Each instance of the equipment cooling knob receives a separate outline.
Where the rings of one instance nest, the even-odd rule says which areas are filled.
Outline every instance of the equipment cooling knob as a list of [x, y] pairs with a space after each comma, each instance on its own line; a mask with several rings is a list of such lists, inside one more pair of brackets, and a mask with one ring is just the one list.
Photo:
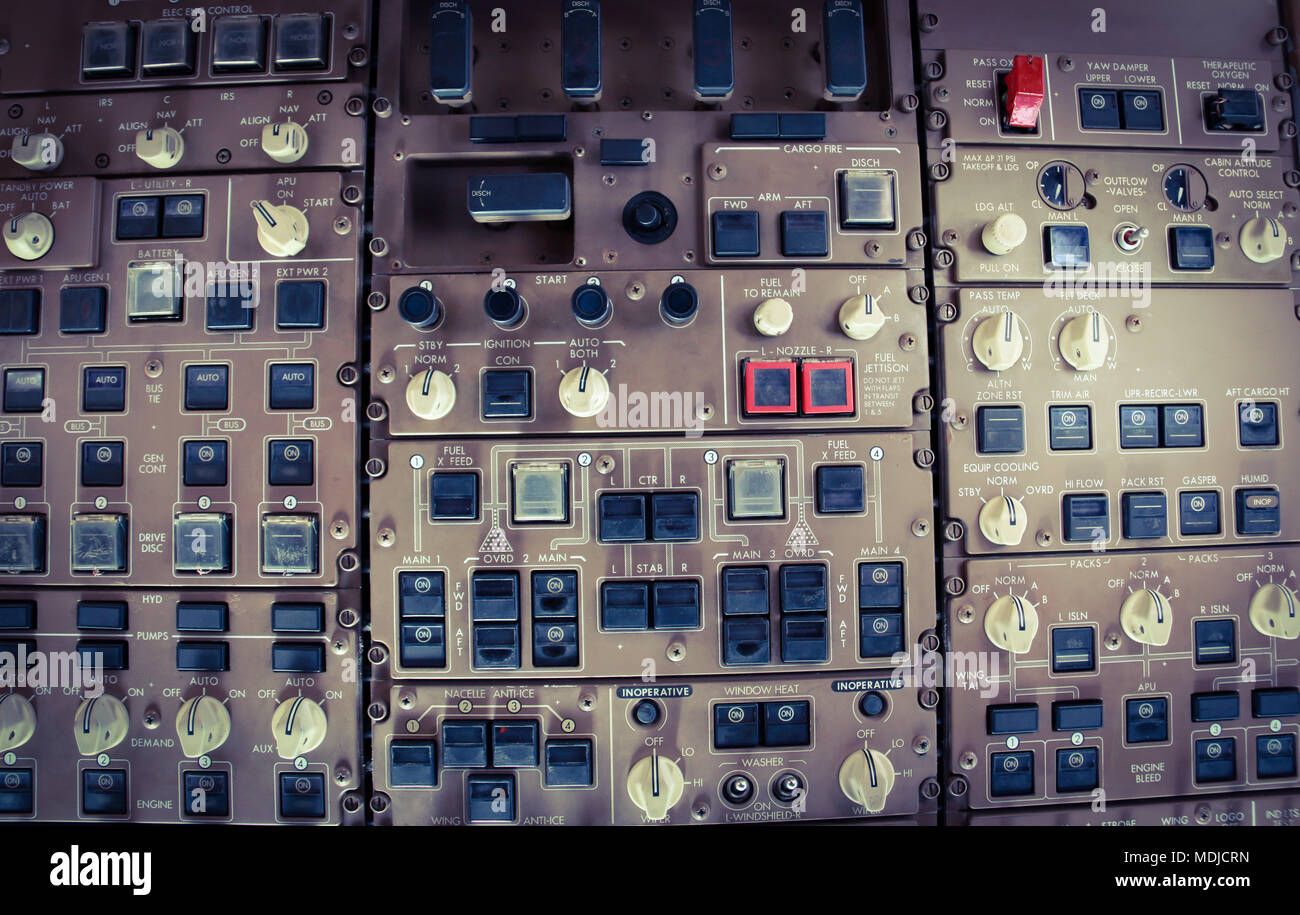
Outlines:
[[1300, 637], [1300, 619], [1297, 615], [1297, 596], [1290, 588], [1279, 584], [1269, 583], [1258, 589], [1252, 597], [1249, 606], [1249, 618], [1254, 628], [1265, 636], [1290, 640]]
[[283, 759], [293, 759], [305, 755], [320, 746], [327, 734], [327, 720], [325, 712], [317, 702], [303, 695], [283, 702], [276, 709], [272, 718], [272, 728], [278, 755]]
[[445, 372], [434, 369], [428, 369], [412, 377], [406, 388], [406, 400], [408, 407], [415, 416], [427, 420], [439, 420], [448, 414], [456, 403], [456, 388], [450, 376]]
[[0, 696], [0, 753], [7, 752], [23, 745], [34, 735], [36, 728], [36, 716], [34, 708], [27, 698], [17, 693], [10, 692]]
[[230, 735], [231, 721], [227, 708], [221, 701], [212, 696], [203, 695], [186, 700], [179, 709], [175, 724], [182, 751], [187, 757], [196, 758], [207, 755], [220, 747]]
[[975, 329], [972, 339], [974, 355], [984, 366], [992, 371], [1003, 371], [1015, 365], [1021, 357], [1023, 349], [1023, 341], [1017, 316], [1013, 311], [1005, 311], [982, 320]]
[[1092, 371], [1101, 367], [1105, 362], [1110, 346], [1110, 334], [1106, 324], [1099, 312], [1092, 311], [1069, 320], [1061, 331], [1057, 342], [1062, 358], [1077, 371]]
[[20, 259], [29, 261], [36, 260], [46, 255], [52, 247], [54, 240], [54, 228], [49, 218], [40, 213], [30, 211], [7, 220], [4, 224], [3, 235], [5, 244], [11, 254]]
[[562, 378], [559, 387], [559, 400], [564, 409], [574, 416], [583, 418], [597, 415], [604, 410], [610, 396], [610, 387], [606, 378], [601, 372], [584, 365], [570, 370]]
[[981, 236], [982, 245], [992, 255], [1003, 256], [1018, 248], [1025, 240], [1027, 233], [1027, 225], [1022, 217], [1014, 213], [1005, 213], [988, 222], [984, 227]]
[[1130, 594], [1123, 602], [1120, 613], [1121, 628], [1132, 641], [1160, 648], [1168, 644], [1172, 630], [1172, 612], [1168, 599], [1158, 592], [1150, 589], [1144, 589]]
[[997, 647], [1015, 654], [1024, 654], [1029, 652], [1039, 627], [1039, 622], [1035, 605], [1026, 599], [1012, 595], [1005, 595], [996, 599], [986, 611], [984, 622], [986, 636]]
[[114, 696], [105, 694], [98, 697], [85, 699], [78, 708], [74, 723], [74, 735], [77, 747], [82, 756], [96, 756], [116, 746], [124, 740], [129, 728], [129, 714], [123, 703]]
[[252, 202], [259, 243], [267, 253], [277, 257], [291, 257], [297, 255], [305, 248], [309, 235], [309, 224], [304, 212], [289, 204], [277, 205], [265, 200]]
[[894, 786], [896, 776], [894, 768], [888, 757], [864, 744], [862, 749], [855, 752], [844, 760], [839, 771], [839, 784], [843, 793], [850, 801], [861, 806], [871, 813], [878, 813], [884, 810], [888, 796]]
[[872, 296], [866, 295], [858, 295], [849, 298], [841, 305], [838, 315], [838, 323], [843, 333], [851, 339], [863, 341], [870, 339], [881, 330], [886, 320], [886, 315]]
[[1019, 546], [1028, 527], [1028, 520], [1026, 511], [1019, 499], [1009, 496], [999, 496], [984, 503], [979, 514], [979, 527], [985, 538], [995, 545], [1004, 546]]
[[669, 811], [680, 799], [684, 791], [684, 777], [678, 764], [656, 752], [635, 762], [627, 775], [627, 790], [632, 801], [651, 820], [661, 820], [667, 817]]

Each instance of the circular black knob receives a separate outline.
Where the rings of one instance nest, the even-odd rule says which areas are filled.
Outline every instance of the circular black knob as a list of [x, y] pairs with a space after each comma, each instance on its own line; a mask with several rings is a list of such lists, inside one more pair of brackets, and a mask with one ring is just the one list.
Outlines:
[[633, 209], [632, 219], [637, 228], [643, 232], [653, 232], [663, 224], [663, 213], [651, 203], [644, 200]]
[[429, 290], [418, 285], [407, 289], [401, 295], [398, 302], [398, 311], [402, 318], [417, 328], [425, 328], [433, 326], [441, 320], [443, 313], [442, 302]]
[[511, 328], [522, 322], [526, 313], [526, 302], [515, 288], [507, 286], [499, 289], [489, 290], [484, 299], [484, 308], [489, 319], [502, 328]]
[[869, 717], [876, 717], [884, 712], [886, 704], [884, 697], [879, 692], [871, 691], [862, 695], [858, 702], [859, 709], [864, 716]]
[[684, 326], [693, 320], [699, 308], [699, 297], [694, 287], [686, 282], [670, 284], [661, 295], [660, 310], [664, 321], [675, 326]]
[[730, 803], [734, 805], [743, 805], [747, 803], [753, 798], [755, 791], [755, 786], [752, 778], [744, 773], [735, 773], [727, 778], [723, 784], [722, 789], [723, 797]]
[[677, 211], [671, 200], [657, 191], [645, 191], [635, 195], [626, 202], [622, 215], [623, 226], [630, 237], [641, 244], [656, 244], [664, 241], [674, 232], [677, 222]]
[[779, 775], [772, 784], [772, 794], [780, 803], [792, 803], [804, 791], [804, 781], [797, 773], [787, 772]]
[[595, 327], [602, 325], [610, 318], [613, 310], [612, 301], [603, 288], [598, 285], [583, 285], [576, 289], [571, 298], [571, 307], [577, 321], [584, 326]]
[[639, 702], [633, 707], [633, 717], [640, 724], [648, 727], [656, 723], [660, 717], [660, 712], [658, 704], [651, 700], [647, 699]]

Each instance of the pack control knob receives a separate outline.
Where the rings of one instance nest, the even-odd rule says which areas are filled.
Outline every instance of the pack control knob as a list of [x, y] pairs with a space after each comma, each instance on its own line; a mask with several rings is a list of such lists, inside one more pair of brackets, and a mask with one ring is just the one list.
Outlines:
[[213, 696], [201, 695], [187, 700], [180, 706], [175, 723], [176, 729], [183, 753], [190, 758], [205, 756], [219, 748], [229, 737], [231, 730], [231, 718], [225, 704]]
[[74, 723], [74, 736], [79, 753], [83, 756], [96, 756], [116, 746], [124, 740], [129, 729], [129, 714], [124, 704], [114, 696], [104, 694], [97, 697], [85, 699], [78, 708]]
[[1149, 589], [1143, 589], [1129, 594], [1121, 606], [1120, 615], [1121, 626], [1128, 637], [1136, 642], [1156, 647], [1168, 645], [1173, 626], [1172, 611], [1168, 599], [1157, 591]]
[[610, 386], [604, 374], [588, 366], [584, 365], [570, 370], [562, 377], [559, 387], [559, 399], [564, 409], [574, 416], [584, 418], [597, 415], [605, 409], [610, 396]]
[[1012, 367], [1020, 360], [1023, 350], [1023, 339], [1019, 326], [1019, 319], [1013, 311], [1008, 310], [985, 318], [977, 325], [972, 337], [972, 346], [975, 357], [990, 371], [1002, 371]]
[[34, 707], [27, 698], [18, 693], [10, 692], [0, 696], [0, 753], [7, 752], [21, 746], [30, 740], [36, 729], [36, 715]]
[[1058, 338], [1058, 345], [1062, 358], [1077, 371], [1094, 371], [1104, 364], [1109, 352], [1111, 337], [1107, 324], [1097, 311], [1090, 312], [1071, 318], [1062, 329]]
[[981, 235], [981, 241], [987, 252], [995, 256], [1004, 256], [1019, 247], [1027, 238], [1027, 226], [1025, 220], [1017, 213], [1003, 213], [984, 225]]
[[1284, 585], [1269, 583], [1259, 588], [1251, 598], [1249, 606], [1249, 618], [1254, 628], [1265, 636], [1290, 640], [1300, 637], [1300, 618], [1297, 614], [1297, 596], [1292, 590]]
[[981, 532], [988, 541], [998, 546], [1019, 546], [1028, 527], [1028, 517], [1023, 504], [1018, 498], [1003, 495], [986, 501], [981, 508], [979, 515], [979, 525]]
[[1012, 595], [1004, 595], [994, 600], [985, 613], [984, 623], [985, 633], [991, 643], [1001, 649], [1014, 654], [1024, 654], [1029, 652], [1039, 627], [1039, 621], [1035, 605], [1026, 599]]
[[839, 784], [843, 793], [850, 801], [861, 806], [871, 813], [878, 813], [884, 810], [888, 797], [894, 786], [896, 775], [894, 767], [886, 755], [864, 744], [862, 749], [853, 753], [842, 762], [838, 776]]
[[309, 236], [309, 223], [304, 213], [298, 208], [288, 204], [277, 205], [265, 200], [252, 202], [259, 244], [269, 254], [276, 257], [291, 257], [303, 252]]
[[784, 335], [792, 326], [794, 314], [792, 307], [789, 302], [782, 298], [770, 298], [758, 305], [753, 314], [753, 321], [755, 329], [764, 336], [774, 337]]
[[276, 708], [272, 718], [272, 728], [278, 755], [283, 759], [294, 759], [309, 753], [321, 745], [327, 734], [327, 719], [324, 709], [315, 701], [303, 695], [283, 702]]
[[634, 804], [645, 813], [649, 820], [661, 820], [666, 818], [670, 809], [680, 800], [684, 791], [684, 776], [679, 766], [672, 760], [654, 751], [650, 756], [644, 757], [632, 765], [627, 777], [627, 791]]
[[17, 135], [13, 139], [11, 147], [11, 159], [17, 164], [33, 172], [42, 172], [54, 169], [62, 163], [64, 156], [64, 148], [61, 138], [47, 131], [37, 133]]
[[159, 169], [170, 169], [181, 161], [184, 151], [184, 140], [180, 132], [170, 126], [160, 128], [146, 128], [137, 132], [135, 142], [135, 150], [137, 157], [150, 166]]
[[1257, 215], [1245, 222], [1240, 231], [1239, 240], [1240, 248], [1247, 258], [1256, 263], [1265, 264], [1277, 260], [1285, 255], [1288, 241], [1286, 230], [1277, 219], [1270, 216]]
[[50, 251], [54, 242], [54, 228], [50, 219], [43, 214], [29, 211], [5, 221], [3, 232], [4, 242], [10, 253], [17, 258], [28, 261], [38, 260]]
[[838, 323], [843, 333], [851, 339], [862, 341], [869, 340], [881, 330], [886, 320], [886, 315], [875, 298], [869, 295], [856, 295], [845, 300], [838, 311]]
[[276, 162], [286, 164], [297, 162], [306, 154], [309, 143], [309, 137], [304, 127], [292, 121], [283, 121], [264, 125], [261, 137], [261, 145], [263, 152]]
[[427, 420], [438, 420], [446, 416], [454, 407], [456, 400], [456, 389], [452, 378], [445, 372], [435, 369], [426, 369], [412, 377], [406, 388], [406, 401], [409, 409], [417, 417]]

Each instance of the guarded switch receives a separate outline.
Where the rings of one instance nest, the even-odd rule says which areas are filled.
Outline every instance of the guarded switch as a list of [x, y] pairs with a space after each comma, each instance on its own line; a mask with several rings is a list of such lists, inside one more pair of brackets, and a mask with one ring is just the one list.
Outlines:
[[208, 755], [223, 745], [230, 735], [231, 719], [225, 704], [213, 696], [203, 695], [185, 700], [176, 715], [175, 726], [182, 750], [186, 757], [196, 758]]
[[1021, 131], [1037, 130], [1040, 111], [1045, 95], [1044, 58], [1017, 54], [1013, 60], [1012, 68], [1005, 78], [1006, 99], [1004, 116], [1006, 124], [1011, 128]]
[[975, 357], [990, 371], [1003, 371], [1015, 365], [1021, 358], [1024, 342], [1019, 326], [1019, 320], [1015, 312], [1009, 310], [982, 319], [976, 327], [972, 336], [972, 347]]
[[995, 600], [986, 611], [984, 625], [986, 635], [995, 646], [1015, 654], [1024, 654], [1030, 651], [1039, 626], [1039, 621], [1035, 605], [1026, 599], [1012, 595], [1003, 595]]
[[1110, 348], [1111, 336], [1107, 325], [1099, 312], [1091, 311], [1070, 319], [1062, 329], [1058, 338], [1058, 345], [1062, 358], [1076, 371], [1093, 371], [1103, 366]]
[[279, 758], [291, 760], [309, 753], [319, 747], [326, 737], [328, 724], [326, 713], [315, 700], [301, 695], [280, 703], [273, 714], [271, 724]]
[[1149, 589], [1143, 589], [1129, 594], [1122, 604], [1120, 614], [1121, 625], [1126, 635], [1133, 641], [1155, 647], [1168, 645], [1173, 626], [1173, 614], [1168, 599], [1157, 591]]

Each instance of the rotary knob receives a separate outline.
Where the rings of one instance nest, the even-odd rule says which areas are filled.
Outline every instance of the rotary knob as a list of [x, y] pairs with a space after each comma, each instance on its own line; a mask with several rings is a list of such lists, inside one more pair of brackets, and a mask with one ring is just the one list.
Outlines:
[[998, 546], [1019, 546], [1028, 527], [1028, 520], [1026, 511], [1019, 499], [1009, 496], [999, 496], [984, 503], [979, 514], [979, 525], [981, 532], [988, 541]]
[[283, 759], [294, 759], [309, 753], [321, 745], [327, 733], [327, 718], [325, 712], [317, 702], [303, 695], [283, 702], [276, 708], [272, 718], [272, 728], [278, 755]]
[[180, 132], [171, 127], [145, 128], [136, 133], [135, 152], [139, 159], [154, 168], [161, 169], [170, 169], [181, 161], [184, 151], [184, 141]]
[[1027, 238], [1027, 226], [1025, 221], [1020, 215], [1013, 213], [1004, 213], [985, 224], [981, 236], [981, 242], [988, 253], [997, 256], [1004, 256], [1019, 247]]
[[297, 255], [305, 248], [309, 235], [309, 223], [304, 213], [296, 207], [287, 204], [277, 205], [265, 200], [252, 202], [259, 244], [267, 253], [277, 257], [291, 257]]
[[896, 775], [893, 765], [886, 755], [864, 744], [862, 749], [855, 752], [844, 760], [839, 770], [839, 784], [843, 793], [850, 801], [861, 806], [871, 813], [878, 813], [884, 810], [888, 796], [894, 786]]
[[838, 313], [838, 324], [843, 333], [851, 339], [862, 341], [869, 340], [882, 329], [887, 317], [872, 295], [858, 295], [849, 298], [842, 303]]
[[1262, 264], [1273, 262], [1285, 255], [1287, 244], [1287, 233], [1278, 220], [1270, 216], [1256, 215], [1245, 223], [1240, 230], [1239, 243], [1241, 249], [1247, 258], [1254, 262]]
[[1269, 583], [1258, 589], [1252, 597], [1249, 606], [1249, 618], [1255, 629], [1265, 636], [1290, 640], [1300, 637], [1300, 619], [1297, 615], [1297, 595], [1289, 588], [1281, 584]]
[[434, 369], [428, 369], [413, 376], [406, 387], [406, 401], [409, 409], [417, 417], [427, 420], [439, 420], [448, 414], [456, 403], [456, 389], [453, 381], [447, 373]]
[[33, 134], [15, 135], [11, 147], [11, 159], [17, 164], [33, 172], [42, 172], [52, 170], [62, 163], [64, 156], [64, 147], [60, 138], [47, 131]]
[[1120, 616], [1121, 626], [1128, 637], [1133, 641], [1155, 647], [1161, 647], [1168, 644], [1172, 630], [1172, 612], [1168, 599], [1158, 592], [1150, 589], [1144, 589], [1128, 595], [1121, 607]]
[[792, 307], [787, 300], [780, 298], [770, 298], [759, 304], [753, 314], [753, 323], [755, 328], [761, 335], [772, 337], [780, 336], [786, 333], [792, 325], [794, 315]]
[[292, 121], [284, 121], [265, 125], [261, 137], [261, 145], [263, 152], [276, 162], [284, 164], [294, 163], [301, 159], [307, 151], [309, 143], [308, 134], [304, 127]]
[[1013, 654], [1024, 654], [1029, 652], [1039, 627], [1039, 621], [1034, 603], [1013, 595], [1005, 595], [996, 599], [989, 607], [985, 614], [984, 625], [986, 636], [996, 646]]
[[202, 695], [185, 701], [179, 709], [175, 723], [176, 729], [183, 753], [188, 757], [195, 758], [207, 755], [219, 748], [228, 739], [231, 729], [230, 715], [224, 703], [212, 696]]
[[1090, 311], [1085, 314], [1075, 316], [1066, 323], [1059, 334], [1058, 345], [1062, 358], [1077, 371], [1094, 371], [1104, 364], [1110, 348], [1110, 334], [1106, 323], [1098, 312]]
[[85, 699], [79, 706], [74, 720], [74, 737], [81, 756], [96, 756], [116, 746], [126, 738], [130, 723], [128, 711], [123, 703], [114, 696], [105, 694], [98, 697]]
[[604, 374], [588, 366], [584, 365], [570, 370], [562, 377], [559, 387], [559, 400], [564, 409], [574, 416], [582, 418], [594, 416], [603, 411], [610, 398], [610, 386]]
[[1023, 339], [1019, 329], [1017, 315], [1009, 310], [983, 319], [977, 326], [972, 337], [972, 345], [975, 357], [990, 371], [1003, 371], [1015, 365], [1021, 357], [1023, 349]]
[[11, 692], [0, 696], [0, 753], [8, 752], [21, 746], [30, 740], [36, 729], [36, 713], [30, 701], [20, 694]]
[[633, 803], [644, 812], [648, 820], [661, 820], [666, 818], [670, 809], [680, 800], [684, 791], [684, 777], [679, 765], [656, 752], [637, 761], [631, 768], [627, 777], [627, 791]]
[[5, 244], [12, 255], [22, 260], [33, 261], [45, 256], [51, 249], [54, 242], [54, 228], [50, 219], [41, 213], [30, 211], [5, 221], [3, 235]]

